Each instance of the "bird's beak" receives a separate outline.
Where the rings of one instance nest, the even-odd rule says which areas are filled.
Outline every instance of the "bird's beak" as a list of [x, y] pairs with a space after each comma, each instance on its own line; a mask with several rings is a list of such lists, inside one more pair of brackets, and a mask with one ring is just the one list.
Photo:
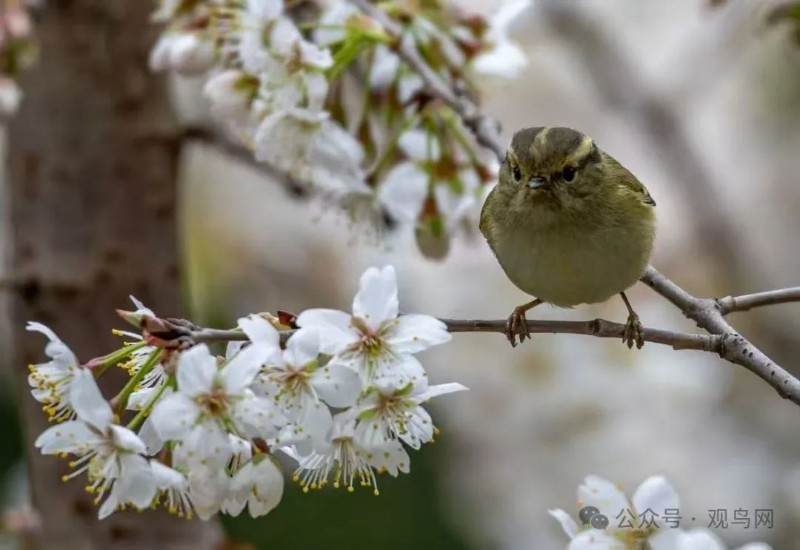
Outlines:
[[528, 186], [531, 189], [537, 189], [543, 187], [547, 185], [547, 181], [543, 178], [539, 177], [534, 177], [529, 179]]

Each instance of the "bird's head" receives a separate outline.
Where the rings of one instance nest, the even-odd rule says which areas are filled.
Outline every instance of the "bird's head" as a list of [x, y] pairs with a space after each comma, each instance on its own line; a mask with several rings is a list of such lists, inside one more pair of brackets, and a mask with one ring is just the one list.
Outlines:
[[570, 199], [586, 198], [600, 191], [603, 181], [603, 157], [593, 140], [584, 134], [572, 129], [560, 127], [536, 127], [520, 130], [514, 134], [500, 171], [500, 184], [523, 200], [529, 200], [535, 203], [562, 205]]

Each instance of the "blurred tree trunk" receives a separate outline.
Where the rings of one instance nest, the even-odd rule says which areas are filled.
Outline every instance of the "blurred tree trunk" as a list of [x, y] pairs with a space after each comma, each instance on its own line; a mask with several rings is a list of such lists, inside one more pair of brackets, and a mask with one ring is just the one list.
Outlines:
[[55, 545], [60, 548], [214, 547], [221, 541], [218, 523], [188, 522], [163, 513], [119, 513], [101, 522], [96, 519], [97, 510], [80, 479], [63, 484], [59, 477], [67, 471], [67, 460], [37, 455], [32, 442], [47, 425], [45, 414], [27, 392], [26, 365], [44, 360], [44, 338], [24, 331], [28, 319], [48, 323], [83, 361], [118, 348], [121, 342], [109, 330], [120, 323], [113, 310], [131, 306], [127, 296], [132, 293], [166, 316], [180, 313], [179, 268], [176, 232], [176, 172], [180, 143], [179, 130], [169, 108], [163, 80], [149, 73], [146, 58], [157, 31], [148, 23], [153, 2], [138, 0], [53, 0], [47, 3], [38, 31], [42, 43], [41, 64], [24, 78], [25, 97], [21, 111], [10, 127], [8, 189], [11, 218], [11, 273], [15, 283], [11, 298], [15, 369], [18, 381], [19, 406], [25, 423], [26, 445], [34, 506], [42, 516], [42, 529], [33, 538], [36, 547]]

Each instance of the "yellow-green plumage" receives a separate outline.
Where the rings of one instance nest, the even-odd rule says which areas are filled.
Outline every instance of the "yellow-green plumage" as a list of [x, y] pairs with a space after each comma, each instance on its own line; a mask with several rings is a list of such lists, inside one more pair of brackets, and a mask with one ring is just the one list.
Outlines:
[[654, 202], [644, 185], [614, 159], [599, 149], [589, 137], [569, 128], [529, 128], [515, 133], [500, 172], [499, 181], [486, 200], [481, 215], [480, 228], [509, 279], [520, 289], [544, 302], [563, 307], [604, 301], [634, 284], [644, 272], [653, 247], [655, 228]]

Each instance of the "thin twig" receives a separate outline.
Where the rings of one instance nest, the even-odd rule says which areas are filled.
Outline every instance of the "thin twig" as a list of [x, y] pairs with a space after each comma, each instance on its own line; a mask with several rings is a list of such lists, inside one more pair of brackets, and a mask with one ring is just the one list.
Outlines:
[[795, 302], [800, 302], [800, 287], [787, 288], [745, 295], [720, 298], [716, 300], [718, 308], [723, 316], [733, 312], [743, 312], [758, 307]]
[[[724, 318], [724, 310], [717, 300], [696, 298], [668, 279], [649, 265], [641, 280], [683, 312], [688, 317], [719, 340], [709, 340], [709, 346], [723, 358], [735, 364], [743, 366], [766, 381], [782, 396], [800, 405], [800, 381], [774, 362], [728, 324]], [[686, 154], [694, 161], [694, 155], [685, 144], [676, 116], [660, 99], [645, 92], [644, 86], [632, 90], [629, 76], [634, 73], [627, 60], [600, 34], [595, 32], [588, 35], [589, 40], [597, 43], [596, 52], [615, 62], [602, 64], [607, 68], [618, 67], [618, 73], [595, 77], [603, 82], [602, 91], [616, 91], [606, 95], [612, 103], [630, 105], [648, 121], [654, 134], [663, 137], [668, 150], [681, 153], [681, 165], [686, 166]], [[352, 4], [384, 26], [387, 32], [394, 35], [398, 45], [396, 50], [401, 59], [419, 74], [431, 94], [451, 106], [473, 132], [480, 143], [493, 151], [502, 163], [505, 150], [500, 142], [496, 123], [482, 113], [479, 107], [467, 97], [458, 93], [425, 62], [411, 41], [401, 41], [402, 28], [377, 8], [364, 0], [350, 0]], [[578, 32], [594, 30], [576, 10], [558, 0], [549, 0], [543, 3], [554, 23], [563, 30], [567, 27], [564, 21], [578, 22]], [[702, 188], [697, 182], [708, 180], [706, 168], [699, 162], [691, 162], [682, 175], [687, 182], [692, 182], [693, 189]], [[728, 259], [737, 257], [729, 247], [735, 239], [735, 231], [724, 235], [722, 251], [718, 250], [720, 240], [712, 247]], [[601, 335], [590, 329], [591, 322], [569, 325], [573, 334]], [[544, 325], [529, 321], [529, 328], [535, 326], [543, 332], [553, 332], [554, 326], [551, 321]], [[716, 229], [707, 224], [700, 231], [710, 242]], [[475, 331], [476, 321], [456, 325], [466, 331]], [[493, 332], [505, 327], [505, 322], [488, 322]], [[703, 204], [707, 205], [715, 202], [708, 196], [702, 196]], [[567, 326], [561, 325], [558, 332], [567, 332]], [[618, 331], [619, 327], [611, 327], [612, 332]], [[656, 338], [651, 329], [648, 336]]]
[[731, 362], [743, 366], [760, 377], [768, 383], [783, 397], [800, 405], [800, 381], [773, 361], [732, 327], [725, 320], [718, 300], [696, 298], [668, 279], [652, 267], [648, 267], [642, 281], [682, 311], [685, 316], [693, 320], [702, 328], [715, 335], [722, 337], [722, 344], [718, 355]]

